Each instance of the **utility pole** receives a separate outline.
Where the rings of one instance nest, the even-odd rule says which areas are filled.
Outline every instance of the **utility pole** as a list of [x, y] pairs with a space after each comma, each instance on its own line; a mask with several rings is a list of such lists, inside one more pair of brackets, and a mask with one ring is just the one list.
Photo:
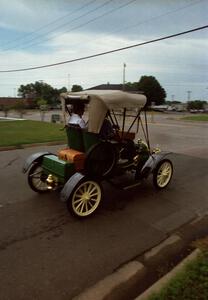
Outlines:
[[187, 100], [190, 101], [191, 97], [191, 95], [192, 91], [188, 90], [190, 91], [187, 91]]
[[43, 100], [43, 87], [44, 81], [43, 80], [39, 80], [39, 81], [41, 85], [41, 97]]
[[126, 63], [124, 63], [123, 66], [123, 92], [125, 89], [125, 75]]
[[71, 90], [70, 83], [70, 74], [68, 74], [68, 92], [72, 91]]
[[171, 100], [174, 101], [175, 97], [174, 93], [172, 96], [171, 94]]

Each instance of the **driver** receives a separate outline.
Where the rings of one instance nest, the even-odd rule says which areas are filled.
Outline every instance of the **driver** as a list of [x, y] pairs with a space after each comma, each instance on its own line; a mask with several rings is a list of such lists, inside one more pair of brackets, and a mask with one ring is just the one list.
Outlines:
[[109, 140], [107, 139], [112, 139], [114, 137], [115, 133], [113, 127], [111, 123], [107, 117], [108, 116], [106, 116], [103, 122], [99, 135], [101, 138], [102, 139]]
[[70, 116], [70, 118], [68, 124], [79, 125], [81, 129], [82, 128], [86, 128], [86, 124], [82, 117], [84, 113], [85, 107], [84, 103], [79, 103], [81, 102], [73, 104], [72, 108], [72, 112]]

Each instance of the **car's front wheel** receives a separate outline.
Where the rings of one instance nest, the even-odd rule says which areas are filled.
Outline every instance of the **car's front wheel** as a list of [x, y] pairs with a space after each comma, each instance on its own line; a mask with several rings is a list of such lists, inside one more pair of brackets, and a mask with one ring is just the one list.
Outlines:
[[28, 175], [28, 183], [32, 190], [39, 193], [44, 193], [49, 191], [48, 186], [46, 181], [47, 177], [47, 175], [43, 173], [43, 169], [40, 162], [39, 164], [37, 161], [30, 169]]
[[153, 182], [154, 186], [158, 189], [162, 189], [166, 187], [170, 182], [173, 174], [173, 166], [171, 161], [167, 159], [165, 159], [158, 163], [158, 164], [153, 173]]
[[75, 216], [80, 218], [84, 218], [89, 216], [93, 214], [97, 210], [100, 205], [102, 198], [102, 191], [101, 187], [96, 181], [92, 180], [85, 180], [78, 184], [74, 189], [67, 202], [67, 206], [69, 211]]

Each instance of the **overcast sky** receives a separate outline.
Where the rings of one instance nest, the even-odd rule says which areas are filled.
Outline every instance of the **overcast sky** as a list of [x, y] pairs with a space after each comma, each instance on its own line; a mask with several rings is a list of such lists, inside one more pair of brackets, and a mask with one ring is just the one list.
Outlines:
[[[11, 0], [0, 0], [0, 71], [5, 70], [31, 67], [64, 61], [115, 49], [188, 30], [208, 24], [208, 0], [90, 0]], [[156, 77], [167, 93], [167, 100], [175, 100], [186, 101], [188, 97], [187, 91], [191, 91], [191, 99], [208, 99], [208, 28], [190, 34], [135, 48], [87, 60], [44, 69], [14, 73], [0, 73], [0, 96], [15, 96], [20, 85], [42, 80], [56, 88], [60, 88], [64, 86], [68, 88], [74, 84], [79, 84], [86, 88], [105, 83], [122, 83], [123, 62], [126, 62], [126, 81], [138, 81], [142, 75], [151, 75]]]

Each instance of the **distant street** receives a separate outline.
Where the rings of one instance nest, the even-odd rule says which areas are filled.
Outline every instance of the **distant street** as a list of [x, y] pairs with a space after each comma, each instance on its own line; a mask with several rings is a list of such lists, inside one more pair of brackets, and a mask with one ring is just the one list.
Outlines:
[[155, 114], [153, 118], [149, 116], [150, 124], [149, 131], [151, 144], [173, 152], [172, 157], [174, 168], [174, 175], [171, 183], [166, 190], [159, 192], [153, 188], [151, 178], [140, 186], [132, 190], [124, 192], [111, 187], [108, 183], [104, 183], [104, 192], [105, 196], [103, 206], [95, 216], [83, 221], [75, 219], [69, 215], [64, 203], [60, 202], [58, 193], [50, 193], [46, 195], [38, 195], [29, 188], [26, 176], [20, 172], [24, 161], [29, 154], [44, 150], [56, 151], [62, 146], [38, 147], [0, 152], [0, 178], [1, 186], [0, 209], [0, 279], [1, 283], [0, 300], [31, 300], [35, 299], [42, 300], [60, 300], [71, 299], [85, 289], [110, 273], [124, 263], [155, 245], [165, 238], [173, 231], [197, 216], [205, 214], [208, 210], [207, 188], [208, 176], [208, 124], [193, 123], [177, 121], [178, 115], [166, 114]]
[[[183, 116], [192, 115], [187, 113], [159, 113], [155, 112], [148, 114], [150, 143], [152, 147], [160, 147], [164, 150], [191, 155], [204, 158], [208, 158], [208, 122], [189, 122], [180, 120]], [[27, 111], [23, 118], [31, 120], [41, 120], [40, 111]], [[61, 110], [51, 110], [45, 113], [44, 120], [50, 123], [52, 114], [61, 114]], [[9, 117], [19, 117], [16, 111], [12, 111], [9, 113]], [[141, 135], [141, 127], [138, 136], [139, 138]], [[0, 116], [4, 115], [2, 111], [0, 111]], [[86, 121], [88, 118], [86, 114], [84, 117]]]
[[153, 117], [153, 122], [150, 123], [150, 140], [153, 147], [158, 146], [165, 150], [169, 150], [175, 152], [208, 159], [208, 122], [196, 122], [178, 121], [177, 119], [181, 118], [181, 114], [159, 114]]

